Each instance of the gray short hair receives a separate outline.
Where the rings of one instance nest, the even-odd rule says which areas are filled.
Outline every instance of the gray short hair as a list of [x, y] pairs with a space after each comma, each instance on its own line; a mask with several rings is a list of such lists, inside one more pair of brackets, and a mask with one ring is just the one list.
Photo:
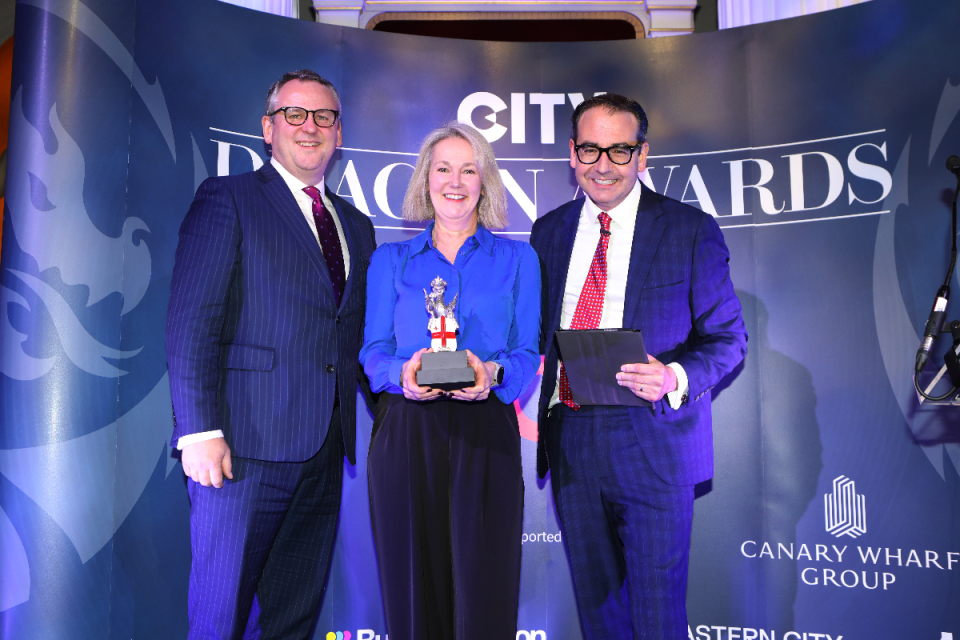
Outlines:
[[450, 138], [459, 138], [465, 140], [471, 145], [481, 180], [481, 196], [477, 207], [478, 223], [488, 229], [503, 229], [507, 224], [507, 204], [506, 191], [503, 185], [492, 148], [483, 135], [472, 126], [457, 122], [450, 122], [428, 134], [421, 146], [416, 166], [406, 192], [402, 207], [402, 216], [404, 220], [413, 221], [434, 220], [435, 211], [429, 195], [429, 174], [433, 150], [440, 141]]
[[277, 96], [281, 88], [289, 82], [296, 80], [308, 82], [316, 82], [328, 88], [333, 95], [337, 103], [337, 110], [342, 111], [340, 99], [337, 91], [333, 84], [315, 72], [309, 69], [303, 69], [286, 73], [270, 87], [267, 93], [265, 108], [265, 115], [270, 116], [277, 108]]

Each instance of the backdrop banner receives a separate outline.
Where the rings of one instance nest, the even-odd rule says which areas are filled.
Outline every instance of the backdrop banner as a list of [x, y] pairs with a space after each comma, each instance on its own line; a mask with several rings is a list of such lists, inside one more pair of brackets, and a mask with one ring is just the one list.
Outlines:
[[[920, 333], [949, 263], [951, 176], [944, 167], [946, 156], [960, 151], [960, 2], [880, 0], [796, 19], [692, 36], [602, 43], [514, 44], [408, 37], [274, 17], [210, 0], [18, 0], [0, 293], [0, 637], [18, 640], [167, 640], [185, 637], [190, 552], [186, 479], [168, 443], [173, 424], [163, 334], [178, 228], [203, 178], [257, 169], [268, 157], [259, 126], [267, 88], [285, 71], [311, 67], [337, 85], [343, 101], [343, 141], [327, 174], [328, 185], [372, 219], [380, 243], [408, 238], [423, 228], [398, 218], [421, 138], [446, 120], [470, 122], [492, 142], [510, 199], [508, 237], [527, 239], [533, 220], [579, 194], [569, 163], [569, 118], [576, 103], [603, 91], [637, 98], [649, 113], [651, 154], [644, 185], [717, 216], [731, 253], [731, 268], [750, 334], [748, 358], [713, 391], [716, 477], [698, 487], [688, 589], [691, 640], [827, 640], [875, 638], [960, 639], [960, 408], [919, 405], [911, 377]], [[515, 405], [522, 425], [525, 492], [518, 640], [581, 639], [567, 559], [549, 485], [535, 474], [537, 381]], [[341, 525], [315, 639], [387, 640], [366, 494], [366, 456], [373, 417], [361, 412], [357, 466], [346, 465]], [[943, 338], [923, 380], [929, 382], [951, 340]]]

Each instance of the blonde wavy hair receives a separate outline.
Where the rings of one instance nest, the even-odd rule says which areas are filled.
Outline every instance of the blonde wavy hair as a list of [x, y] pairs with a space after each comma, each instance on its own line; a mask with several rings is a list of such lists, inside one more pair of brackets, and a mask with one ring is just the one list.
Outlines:
[[503, 185], [493, 151], [488, 141], [474, 127], [458, 122], [450, 122], [428, 134], [421, 145], [416, 166], [405, 195], [402, 207], [403, 220], [414, 221], [434, 220], [436, 214], [429, 193], [429, 174], [434, 146], [443, 140], [450, 138], [459, 138], [465, 140], [471, 145], [481, 180], [481, 194], [477, 207], [478, 223], [488, 229], [503, 229], [507, 224], [507, 206], [506, 191]]

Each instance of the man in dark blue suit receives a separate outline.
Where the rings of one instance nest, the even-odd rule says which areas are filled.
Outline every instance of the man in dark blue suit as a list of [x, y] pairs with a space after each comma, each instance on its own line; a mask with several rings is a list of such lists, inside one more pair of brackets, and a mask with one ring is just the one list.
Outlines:
[[[555, 501], [567, 544], [582, 627], [587, 640], [615, 640], [631, 638], [680, 640], [687, 638], [686, 585], [695, 484], [713, 476], [710, 390], [744, 358], [747, 336], [729, 274], [728, 253], [718, 224], [707, 214], [642, 187], [637, 174], [645, 169], [648, 150], [646, 114], [634, 100], [608, 93], [582, 102], [574, 112], [570, 154], [577, 181], [587, 197], [565, 204], [536, 221], [529, 240], [542, 258], [546, 301], [543, 330], [545, 361], [539, 410], [538, 471], [543, 478], [549, 465]], [[651, 403], [651, 407], [575, 406], [554, 340], [556, 329], [615, 328], [642, 329], [649, 362], [625, 365], [617, 375], [618, 383]]]
[[189, 638], [309, 638], [325, 584], [339, 512], [344, 454], [355, 462], [358, 355], [365, 310], [366, 272], [375, 241], [372, 223], [352, 206], [324, 188], [324, 171], [342, 140], [339, 97], [333, 85], [310, 70], [285, 74], [269, 91], [262, 132], [273, 158], [256, 172], [209, 179], [202, 184], [181, 227], [172, 282], [166, 335], [167, 355], [175, 417], [174, 445], [181, 449], [191, 503], [192, 563], [189, 590]]

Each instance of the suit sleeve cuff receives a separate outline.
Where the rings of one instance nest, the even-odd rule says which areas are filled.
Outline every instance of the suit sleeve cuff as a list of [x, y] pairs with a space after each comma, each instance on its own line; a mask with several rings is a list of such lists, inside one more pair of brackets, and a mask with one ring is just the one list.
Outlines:
[[222, 430], [214, 430], [190, 434], [183, 436], [178, 439], [177, 447], [178, 451], [184, 449], [186, 446], [211, 439], [224, 437]]
[[666, 398], [669, 405], [672, 409], [678, 409], [687, 399], [689, 388], [689, 381], [684, 369], [680, 364], [674, 362], [666, 365], [675, 372], [677, 379], [677, 389], [666, 394]]

